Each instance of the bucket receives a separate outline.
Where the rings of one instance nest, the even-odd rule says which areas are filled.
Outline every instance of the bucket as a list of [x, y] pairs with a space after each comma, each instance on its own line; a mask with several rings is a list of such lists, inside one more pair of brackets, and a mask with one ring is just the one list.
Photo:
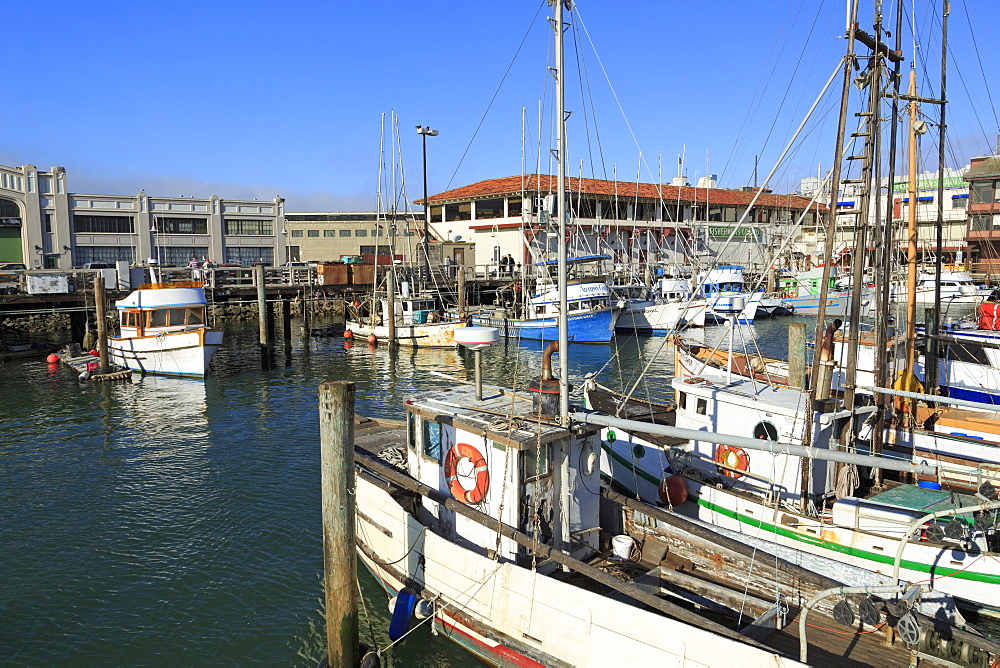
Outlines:
[[612, 549], [614, 556], [622, 560], [629, 560], [634, 546], [634, 541], [629, 535], [617, 535], [612, 538]]

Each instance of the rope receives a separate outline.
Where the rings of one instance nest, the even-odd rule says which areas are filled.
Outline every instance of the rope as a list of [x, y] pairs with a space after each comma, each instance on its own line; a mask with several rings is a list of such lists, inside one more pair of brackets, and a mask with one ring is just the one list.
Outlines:
[[394, 565], [404, 560], [416, 547], [417, 543], [423, 536], [427, 528], [425, 525], [418, 534], [413, 543], [409, 548], [399, 559], [389, 562], [383, 562], [378, 560], [373, 557], [369, 557], [374, 563], [383, 566], [389, 566]]

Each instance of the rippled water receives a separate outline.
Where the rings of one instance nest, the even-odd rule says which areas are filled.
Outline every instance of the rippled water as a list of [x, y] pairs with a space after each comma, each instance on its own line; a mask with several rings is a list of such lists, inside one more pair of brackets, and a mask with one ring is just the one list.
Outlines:
[[[82, 664], [255, 664], [315, 666], [324, 650], [317, 385], [328, 380], [351, 379], [357, 382], [357, 411], [374, 416], [402, 417], [402, 402], [414, 388], [433, 387], [472, 377], [471, 352], [348, 347], [340, 339], [294, 339], [290, 348], [278, 343], [276, 369], [260, 371], [256, 323], [232, 326], [205, 382], [151, 377], [120, 385], [79, 384], [73, 372], [34, 360], [3, 365], [0, 400], [0, 656], [7, 665], [34, 665], [54, 661]], [[671, 369], [664, 338], [625, 338], [609, 345], [573, 345], [569, 359], [575, 394], [581, 389], [583, 373], [599, 372], [599, 381], [614, 388], [631, 387], [642, 368], [649, 370], [636, 395], [663, 395]], [[471, 665], [473, 657], [423, 627], [383, 660], [383, 665]], [[541, 348], [501, 343], [483, 353], [485, 381], [523, 385], [539, 372]], [[379, 586], [363, 572], [366, 614], [361, 617], [362, 636], [386, 645], [386, 599]], [[782, 354], [785, 321], [764, 324], [770, 354]], [[717, 340], [722, 328], [707, 328], [702, 335]]]

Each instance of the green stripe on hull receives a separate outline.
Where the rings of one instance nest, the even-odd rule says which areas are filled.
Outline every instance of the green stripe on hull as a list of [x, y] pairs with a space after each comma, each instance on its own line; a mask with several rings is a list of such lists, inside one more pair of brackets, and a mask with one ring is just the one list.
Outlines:
[[642, 468], [637, 466], [632, 462], [615, 453], [613, 447], [607, 445], [602, 440], [602, 447], [614, 461], [618, 462], [639, 477], [656, 486], [660, 485], [660, 480], [647, 472]]
[[[892, 565], [894, 561], [894, 555], [879, 554], [803, 535], [780, 527], [714, 504], [692, 494], [688, 499], [693, 499], [703, 508], [730, 517], [741, 524], [759, 528], [772, 533], [830, 551], [840, 553], [878, 563]], [[936, 572], [949, 572], [948, 577], [995, 584], [1000, 584], [1000, 575], [965, 571], [951, 573], [944, 567], [931, 565], [903, 559], [900, 563], [900, 568], [932, 575]]]

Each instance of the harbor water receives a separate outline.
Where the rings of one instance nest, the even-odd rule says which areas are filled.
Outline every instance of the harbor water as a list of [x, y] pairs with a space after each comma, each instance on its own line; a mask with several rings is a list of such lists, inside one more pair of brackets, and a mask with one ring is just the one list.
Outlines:
[[[260, 371], [256, 322], [231, 325], [206, 381], [137, 376], [132, 384], [79, 383], [74, 372], [36, 360], [10, 362], [1, 367], [0, 418], [0, 651], [5, 665], [72, 664], [289, 665], [316, 666], [325, 649], [317, 386], [324, 381], [350, 379], [357, 383], [357, 411], [371, 416], [403, 417], [402, 403], [414, 391], [473, 378], [472, 354], [467, 351], [372, 347], [332, 338], [301, 339], [296, 326], [290, 346], [278, 343], [275, 369]], [[665, 337], [618, 337], [609, 345], [573, 345], [569, 360], [575, 395], [589, 372], [608, 388], [635, 388], [635, 395], [666, 399], [672, 364]], [[382, 657], [382, 665], [476, 665], [475, 659], [423, 625]], [[483, 353], [485, 382], [524, 386], [541, 368], [541, 347], [501, 342]], [[361, 641], [387, 647], [387, 596], [362, 569], [363, 606], [360, 611]], [[760, 322], [756, 327], [764, 355], [784, 355], [786, 319]], [[715, 326], [694, 334], [718, 341], [724, 328]]]

